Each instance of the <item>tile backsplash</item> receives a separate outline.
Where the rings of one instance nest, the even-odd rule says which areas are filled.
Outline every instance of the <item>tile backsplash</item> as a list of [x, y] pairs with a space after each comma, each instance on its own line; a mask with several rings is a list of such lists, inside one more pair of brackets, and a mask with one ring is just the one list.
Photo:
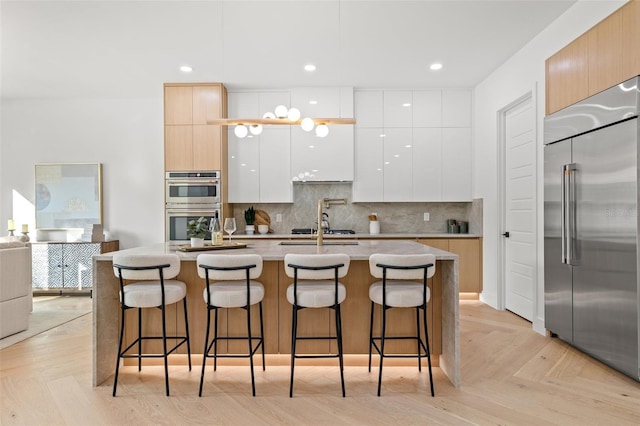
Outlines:
[[[347, 205], [332, 205], [323, 211], [328, 214], [331, 229], [352, 229], [358, 233], [369, 233], [369, 215], [376, 212], [382, 233], [447, 233], [447, 219], [463, 220], [469, 222], [469, 233], [482, 234], [482, 199], [469, 202], [422, 202], [400, 203], [352, 203], [352, 185], [348, 183], [315, 184], [294, 184], [293, 191], [294, 203], [273, 203], [233, 204], [235, 217], [238, 224], [239, 233], [243, 233], [245, 223], [243, 211], [250, 206], [263, 210], [269, 214], [273, 231], [278, 234], [289, 234], [293, 228], [316, 227], [317, 211], [317, 203], [319, 199], [326, 198], [347, 199]], [[282, 214], [282, 222], [276, 222], [276, 214]], [[430, 221], [424, 221], [424, 212], [430, 215]]]

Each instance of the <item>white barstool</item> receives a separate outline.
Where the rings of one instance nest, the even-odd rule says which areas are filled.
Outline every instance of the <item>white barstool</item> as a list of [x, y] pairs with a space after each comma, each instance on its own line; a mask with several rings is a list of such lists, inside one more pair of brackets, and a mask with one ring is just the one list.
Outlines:
[[[141, 358], [164, 358], [166, 396], [169, 396], [168, 356], [183, 344], [187, 344], [189, 371], [191, 367], [190, 347], [185, 283], [174, 279], [180, 272], [180, 258], [174, 254], [157, 255], [129, 254], [115, 253], [113, 257], [113, 269], [115, 274], [119, 279], [120, 286], [121, 320], [118, 355], [116, 365], [113, 393], [115, 398], [121, 358], [138, 358], [138, 371], [141, 371]], [[165, 310], [166, 306], [183, 301], [185, 336], [167, 336], [167, 330]], [[159, 308], [162, 312], [162, 336], [142, 336], [142, 312], [143, 308]], [[138, 311], [138, 335], [136, 339], [122, 350], [125, 324], [125, 312], [135, 307]], [[142, 341], [154, 339], [162, 339], [163, 353], [159, 354], [142, 354]], [[175, 344], [171, 349], [167, 349], [167, 339], [175, 340]], [[127, 352], [137, 344], [137, 353], [130, 354]], [[136, 280], [126, 285], [125, 280]]]
[[[331, 358], [335, 357], [339, 359], [342, 390], [342, 396], [345, 397], [342, 331], [340, 304], [346, 299], [346, 287], [338, 280], [347, 274], [350, 262], [349, 256], [345, 254], [286, 254], [284, 260], [286, 275], [294, 279], [293, 283], [287, 287], [287, 299], [293, 308], [291, 358], [290, 398], [293, 394], [293, 385], [295, 358]], [[297, 337], [297, 321], [298, 311], [307, 308], [329, 308], [335, 311], [336, 337], [326, 336], [315, 337], [313, 336]], [[296, 340], [324, 340], [327, 339], [336, 339], [339, 353], [324, 355], [296, 355]]]
[[[205, 368], [207, 358], [214, 358], [214, 372], [217, 367], [217, 358], [249, 358], [250, 362], [252, 390], [252, 395], [255, 396], [255, 384], [253, 356], [260, 347], [262, 351], [262, 366], [264, 371], [265, 367], [264, 341], [262, 301], [265, 295], [263, 284], [253, 280], [261, 276], [263, 265], [262, 256], [254, 254], [224, 255], [212, 254], [202, 254], [197, 257], [198, 275], [206, 280], [203, 295], [204, 300], [207, 305], [207, 323], [203, 356], [202, 370], [198, 396], [202, 395]], [[219, 308], [243, 308], [247, 313], [247, 336], [218, 336], [218, 312]], [[217, 344], [219, 340], [248, 340], [248, 354], [217, 354]], [[260, 336], [253, 337], [251, 327], [251, 305], [259, 304], [260, 326]], [[209, 342], [211, 311], [215, 311], [214, 330], [214, 338]], [[252, 341], [257, 341], [255, 347]], [[213, 354], [210, 353], [213, 348]]]
[[[435, 256], [431, 254], [403, 255], [391, 254], [371, 254], [369, 261], [371, 276], [383, 279], [374, 283], [369, 287], [369, 296], [371, 301], [370, 337], [369, 360], [369, 373], [371, 369], [372, 347], [376, 349], [380, 357], [378, 385], [377, 395], [380, 396], [383, 364], [384, 357], [404, 358], [409, 357], [417, 357], [419, 371], [421, 371], [422, 350], [428, 361], [431, 395], [434, 396], [434, 392], [426, 315], [427, 304], [430, 299], [430, 291], [427, 285], [427, 280], [435, 274]], [[386, 311], [392, 308], [416, 308], [416, 336], [386, 336]], [[415, 339], [417, 344], [417, 354], [401, 354], [389, 355], [384, 353], [386, 339]], [[373, 336], [374, 304], [381, 305], [382, 321], [381, 332], [380, 336]], [[420, 310], [422, 310], [423, 323], [425, 339], [421, 340], [420, 325]], [[379, 339], [380, 347], [376, 344]]]

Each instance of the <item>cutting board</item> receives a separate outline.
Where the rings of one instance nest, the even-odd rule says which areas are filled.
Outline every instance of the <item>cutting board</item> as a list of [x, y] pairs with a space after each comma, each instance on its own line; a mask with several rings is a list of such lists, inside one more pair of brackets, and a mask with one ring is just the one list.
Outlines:
[[269, 226], [269, 233], [272, 233], [273, 231], [270, 227], [271, 220], [269, 214], [263, 210], [259, 209], [255, 211], [255, 226], [257, 231], [258, 225], [265, 225]]

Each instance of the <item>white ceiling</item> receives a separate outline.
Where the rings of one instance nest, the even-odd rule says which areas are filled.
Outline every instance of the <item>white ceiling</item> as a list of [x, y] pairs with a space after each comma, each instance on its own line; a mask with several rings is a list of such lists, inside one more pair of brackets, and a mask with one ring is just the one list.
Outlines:
[[[136, 97], [159, 96], [163, 82], [223, 82], [230, 88], [273, 88], [311, 86], [346, 86], [373, 88], [474, 87], [573, 4], [575, 0], [421, 1], [298, 0], [294, 1], [47, 1], [2, 1], [0, 10], [1, 28], [1, 95], [8, 98], [41, 97]], [[187, 63], [195, 69], [191, 75], [182, 74], [177, 67]], [[445, 65], [440, 72], [429, 71], [429, 65], [437, 60]], [[311, 61], [319, 68], [312, 74], [305, 72], [302, 67]]]

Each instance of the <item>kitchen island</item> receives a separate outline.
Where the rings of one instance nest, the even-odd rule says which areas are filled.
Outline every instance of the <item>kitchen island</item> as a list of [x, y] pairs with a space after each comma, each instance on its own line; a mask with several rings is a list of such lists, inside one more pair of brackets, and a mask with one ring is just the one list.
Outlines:
[[[347, 298], [342, 306], [344, 342], [345, 361], [347, 365], [366, 365], [368, 351], [370, 301], [368, 295], [368, 286], [376, 280], [369, 274], [368, 258], [374, 253], [410, 254], [429, 253], [436, 255], [436, 273], [429, 283], [431, 298], [428, 309], [429, 333], [433, 363], [441, 368], [457, 388], [460, 384], [460, 353], [458, 307], [458, 255], [411, 241], [395, 240], [329, 240], [319, 248], [311, 241], [300, 241], [296, 244], [274, 240], [250, 240], [234, 239], [234, 242], [244, 242], [248, 247], [217, 251], [181, 252], [179, 244], [167, 243], [124, 250], [123, 252], [153, 254], [176, 253], [182, 258], [181, 271], [177, 278], [187, 284], [187, 301], [192, 354], [201, 354], [204, 338], [207, 309], [203, 300], [204, 280], [198, 277], [195, 259], [202, 253], [253, 253], [261, 255], [264, 261], [263, 272], [259, 280], [265, 286], [265, 296], [263, 301], [265, 350], [268, 364], [288, 363], [291, 332], [291, 307], [286, 298], [286, 288], [291, 282], [284, 272], [283, 258], [288, 253], [344, 253], [350, 256], [351, 262], [348, 275], [342, 281], [347, 289]], [[93, 257], [94, 279], [93, 296], [93, 386], [99, 386], [114, 374], [119, 324], [119, 284], [112, 267], [112, 252]], [[326, 310], [305, 310], [300, 321], [300, 335], [307, 330], [328, 334], [333, 330], [332, 315]], [[411, 332], [411, 326], [415, 331], [415, 318], [413, 310], [390, 310], [388, 335]], [[231, 335], [242, 333], [246, 325], [245, 313], [232, 310], [221, 317], [220, 328]], [[335, 343], [326, 341], [307, 341], [300, 352], [325, 353], [335, 350]], [[159, 332], [159, 312], [154, 311], [145, 314], [143, 329]], [[182, 329], [180, 310], [174, 306], [168, 307], [168, 318], [173, 319], [168, 330]], [[398, 341], [390, 350], [399, 353], [415, 352], [415, 344]], [[234, 352], [246, 350], [241, 342], [229, 342], [229, 348], [221, 347], [221, 351]], [[171, 363], [186, 363], [184, 354], [187, 349], [179, 348], [183, 352], [171, 356]], [[127, 322], [126, 336], [135, 331], [136, 319]], [[193, 359], [196, 366], [201, 362], [201, 357], [196, 355]]]

